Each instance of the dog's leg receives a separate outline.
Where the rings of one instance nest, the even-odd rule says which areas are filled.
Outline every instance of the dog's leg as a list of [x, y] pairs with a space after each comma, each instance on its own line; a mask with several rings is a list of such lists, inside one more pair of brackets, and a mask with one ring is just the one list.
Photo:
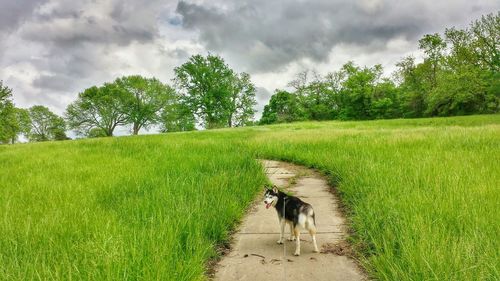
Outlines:
[[311, 235], [315, 253], [319, 252], [316, 241], [316, 236], [315, 238], [316, 232], [316, 228], [315, 224], [314, 219], [313, 217], [309, 217], [306, 222], [306, 227], [309, 232], [310, 236]]
[[295, 256], [299, 256], [300, 254], [300, 230], [299, 225], [296, 225], [294, 228], [294, 232], [296, 240], [296, 249], [294, 254]]
[[290, 231], [290, 237], [287, 239], [290, 241], [294, 241], [295, 239], [293, 228], [293, 224], [291, 223], [289, 223]]
[[283, 244], [283, 240], [285, 224], [285, 219], [281, 219], [280, 222], [280, 237], [278, 241], [276, 242], [279, 244]]
[[309, 229], [309, 232], [312, 238], [312, 240], [314, 247], [314, 252], [317, 253], [319, 252], [317, 245], [316, 239], [315, 234], [316, 236], [316, 228], [314, 226]]

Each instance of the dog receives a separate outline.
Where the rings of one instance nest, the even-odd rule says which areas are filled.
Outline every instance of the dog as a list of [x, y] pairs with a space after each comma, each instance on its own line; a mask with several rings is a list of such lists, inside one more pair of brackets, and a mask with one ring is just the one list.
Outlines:
[[290, 227], [290, 236], [289, 241], [296, 240], [296, 247], [294, 255], [299, 257], [300, 253], [300, 232], [301, 228], [307, 229], [312, 238], [315, 253], [319, 252], [316, 241], [316, 231], [315, 214], [312, 206], [296, 197], [287, 194], [281, 191], [274, 185], [273, 188], [265, 187], [264, 201], [267, 210], [272, 206], [276, 209], [278, 215], [280, 226], [280, 237], [277, 243], [279, 244], [283, 244], [284, 229], [287, 223]]

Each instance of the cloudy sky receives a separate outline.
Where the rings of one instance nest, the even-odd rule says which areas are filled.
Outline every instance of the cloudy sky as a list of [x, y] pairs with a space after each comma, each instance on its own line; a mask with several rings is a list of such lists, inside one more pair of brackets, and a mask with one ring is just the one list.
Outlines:
[[234, 70], [249, 72], [258, 89], [259, 110], [266, 103], [274, 89], [285, 87], [295, 74], [304, 69], [314, 69], [321, 73], [335, 70], [350, 59], [361, 65], [383, 64], [388, 74], [400, 58], [409, 54], [418, 55], [416, 41], [424, 34], [444, 31], [447, 26], [465, 27], [480, 15], [498, 11], [500, 7], [499, 0], [437, 0], [320, 0], [314, 1], [298, 0], [243, 0], [239, 1], [203, 0], [185, 1], [165, 0], [161, 1], [119, 0], [0, 0], [0, 79], [14, 90], [14, 101], [20, 108], [42, 103], [61, 115], [67, 105], [85, 88], [112, 80], [118, 76], [134, 74], [157, 77], [165, 82], [170, 82], [173, 76], [173, 68], [185, 62], [190, 55], [210, 52], [222, 55]]

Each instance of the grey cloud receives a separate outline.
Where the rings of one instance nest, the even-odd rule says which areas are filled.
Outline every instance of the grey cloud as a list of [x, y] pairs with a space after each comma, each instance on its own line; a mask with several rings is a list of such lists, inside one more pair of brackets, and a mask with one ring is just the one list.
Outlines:
[[33, 86], [45, 90], [60, 92], [63, 92], [68, 90], [68, 88], [72, 88], [72, 87], [75, 83], [74, 79], [71, 78], [63, 75], [41, 75], [32, 82]]
[[66, 0], [54, 1], [47, 7], [38, 11], [32, 15], [32, 21], [22, 27], [21, 34], [24, 39], [41, 43], [68, 47], [86, 43], [97, 44], [108, 44], [127, 45], [135, 41], [142, 43], [153, 41], [158, 35], [157, 17], [162, 7], [161, 1], [120, 1], [116, 0], [102, 1], [87, 0], [78, 2]]
[[[38, 43], [44, 45], [44, 51], [27, 59], [38, 69], [52, 74], [48, 76], [41, 76], [31, 84], [37, 87], [62, 90], [64, 83], [58, 85], [55, 78], [70, 77], [84, 79], [98, 72], [106, 71], [109, 66], [104, 64], [105, 58], [113, 55], [114, 51], [135, 42], [142, 44], [154, 43], [159, 37], [157, 19], [158, 15], [162, 10], [162, 1], [120, 1], [116, 0], [100, 1], [89, 0], [83, 1], [58, 0], [51, 2], [49, 6], [39, 10], [31, 16], [31, 21], [25, 23], [19, 30], [20, 37], [25, 41]], [[116, 61], [114, 66], [121, 67], [120, 62]]]
[[32, 15], [34, 9], [47, 0], [2, 0], [0, 3], [1, 8], [0, 11], [0, 32], [5, 31], [9, 31], [16, 28], [21, 21]]
[[[285, 1], [249, 0], [222, 5], [195, 4], [182, 1], [177, 5], [177, 11], [183, 18], [183, 26], [187, 29], [193, 29], [199, 31], [200, 38], [209, 50], [226, 53], [236, 60], [246, 62], [250, 71], [270, 71], [278, 69], [282, 66], [302, 58], [308, 58], [318, 62], [325, 60], [334, 46], [341, 43], [371, 46], [374, 50], [383, 48], [388, 40], [399, 37], [414, 41], [425, 32], [437, 27], [443, 30], [442, 24], [452, 22], [458, 18], [460, 22], [471, 20], [471, 15], [463, 11], [487, 12], [490, 6], [495, 6], [491, 0], [481, 0], [483, 9], [477, 9], [477, 5], [464, 0], [451, 4], [441, 4], [435, 1], [364, 0], [360, 1], [323, 0], [317, 1]], [[456, 5], [458, 8], [447, 7]]]
[[266, 89], [262, 87], [257, 87], [256, 90], [256, 99], [259, 101], [268, 101], [270, 98], [271, 97], [271, 93]]
[[262, 87], [257, 87], [256, 89], [256, 93], [257, 107], [256, 105], [257, 114], [256, 114], [259, 120], [263, 110], [264, 106], [268, 103], [270, 99], [272, 94], [266, 89]]

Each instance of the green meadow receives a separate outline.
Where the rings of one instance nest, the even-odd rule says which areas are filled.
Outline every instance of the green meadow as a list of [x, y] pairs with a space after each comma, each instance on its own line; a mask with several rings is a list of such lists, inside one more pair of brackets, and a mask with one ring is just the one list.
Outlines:
[[350, 240], [358, 254], [359, 261], [371, 277], [382, 280], [500, 280], [500, 114], [464, 117], [346, 122], [311, 122], [207, 131], [0, 146], [0, 280], [204, 280], [208, 261], [218, 256], [216, 249], [225, 243], [252, 200], [259, 196], [266, 179], [257, 158], [284, 160], [315, 168], [325, 173], [340, 195], [351, 224]]

